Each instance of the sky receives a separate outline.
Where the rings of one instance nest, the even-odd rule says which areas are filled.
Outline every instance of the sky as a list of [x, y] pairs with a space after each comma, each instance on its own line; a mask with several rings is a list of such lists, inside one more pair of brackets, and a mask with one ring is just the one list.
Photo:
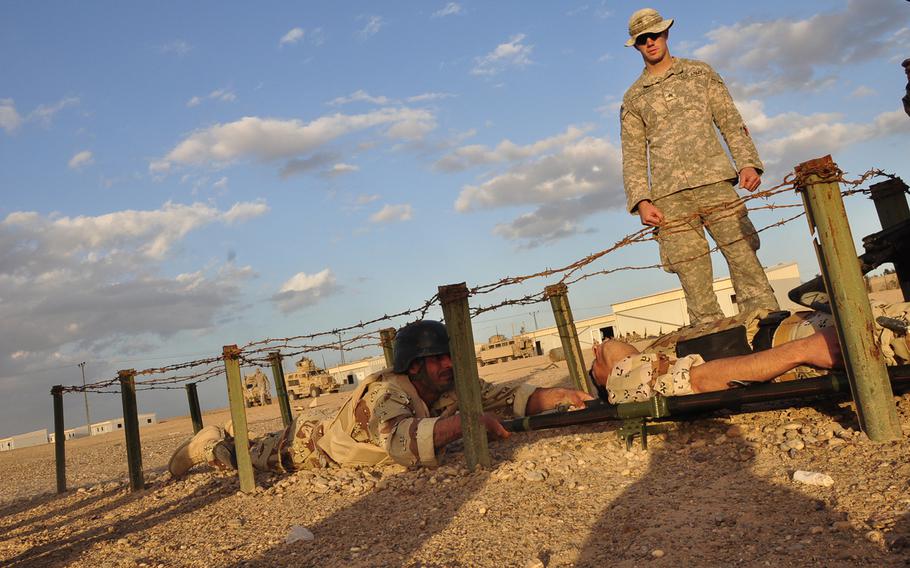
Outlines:
[[[642, 4], [627, 2], [466, 1], [281, 3], [209, 2], [4, 2], [0, 13], [0, 436], [53, 426], [50, 386], [81, 384], [80, 361], [90, 382], [115, 377], [117, 369], [142, 369], [218, 355], [223, 345], [330, 330], [419, 306], [442, 285], [465, 282], [472, 286], [564, 265], [609, 246], [641, 227], [624, 209], [618, 117], [623, 93], [643, 70], [640, 54], [626, 46], [628, 17]], [[896, 0], [653, 3], [665, 17], [676, 19], [668, 38], [672, 55], [705, 60], [722, 74], [766, 164], [762, 188], [778, 184], [797, 164], [830, 153], [850, 178], [875, 167], [910, 178], [907, 163], [910, 121], [900, 107], [906, 81], [899, 62], [910, 54], [910, 3]], [[673, 276], [656, 269], [593, 277], [569, 288], [575, 319], [610, 313], [610, 304], [679, 285]], [[798, 262], [803, 281], [818, 273], [806, 222], [802, 219], [762, 233], [762, 264]], [[475, 339], [554, 323], [548, 303], [503, 308], [474, 318]], [[650, 242], [620, 249], [591, 265], [589, 271], [657, 263], [657, 246]], [[167, 416], [187, 414], [185, 394], [177, 390], [139, 392], [139, 410]], [[848, 198], [847, 209], [856, 242], [880, 227], [867, 197]], [[484, 305], [537, 292], [556, 278], [542, 278], [476, 300]], [[90, 394], [93, 421], [121, 416], [119, 395]], [[203, 410], [227, 404], [223, 377], [199, 385]], [[81, 394], [65, 395], [66, 427], [86, 423]], [[781, 210], [753, 214], [759, 228], [793, 213]], [[381, 353], [376, 347], [345, 353], [347, 360]], [[330, 366], [340, 359], [337, 350], [313, 355]], [[715, 258], [716, 277], [728, 275], [722, 259]], [[776, 203], [799, 203], [795, 195], [784, 195]], [[403, 326], [403, 318], [374, 327]]]

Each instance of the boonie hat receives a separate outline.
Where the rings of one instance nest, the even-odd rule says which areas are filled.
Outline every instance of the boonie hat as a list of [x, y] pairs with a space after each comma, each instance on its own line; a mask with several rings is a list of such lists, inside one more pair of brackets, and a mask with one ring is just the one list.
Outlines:
[[637, 11], [630, 17], [628, 27], [630, 39], [625, 42], [625, 46], [633, 46], [638, 36], [649, 33], [661, 33], [671, 27], [674, 23], [674, 19], [664, 19], [657, 10], [650, 8], [645, 8]]

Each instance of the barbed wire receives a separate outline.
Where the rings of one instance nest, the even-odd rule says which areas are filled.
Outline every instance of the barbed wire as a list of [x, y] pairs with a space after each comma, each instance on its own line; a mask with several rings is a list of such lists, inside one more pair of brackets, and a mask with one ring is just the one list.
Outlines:
[[[366, 329], [377, 324], [403, 318], [423, 319], [439, 301], [437, 293], [418, 306], [333, 329], [285, 337], [267, 338], [248, 342], [238, 349], [240, 360], [247, 366], [267, 367], [271, 364], [271, 352], [280, 351], [282, 357], [294, 357], [328, 349], [339, 349], [343, 352], [380, 346], [378, 329]], [[534, 280], [559, 276], [557, 283], [570, 285], [595, 277], [622, 271], [635, 271], [665, 268], [663, 263], [624, 266], [581, 272], [598, 260], [627, 246], [657, 240], [657, 228], [643, 227], [617, 241], [611, 246], [556, 268], [548, 268], [525, 275], [508, 276], [493, 282], [469, 288], [468, 297], [479, 296]], [[849, 185], [851, 189], [841, 189], [842, 197], [871, 193], [871, 189], [858, 187], [877, 176], [896, 180], [895, 175], [876, 168], [870, 169], [855, 179], [847, 179], [842, 171], [833, 162], [831, 167], [812, 170], [800, 178], [794, 173], [788, 174], [778, 185], [751, 193], [717, 207], [701, 211], [695, 215], [702, 218], [712, 216], [716, 219], [758, 211], [803, 207], [803, 203], [789, 204], [768, 203], [750, 208], [747, 204], [758, 199], [766, 200], [784, 193], [798, 193], [806, 184], [806, 175], [814, 174], [824, 183], [834, 182]], [[135, 371], [135, 376], [170, 375], [136, 381], [136, 390], [174, 390], [183, 388], [182, 383], [202, 382], [224, 374], [224, 355], [205, 358]], [[472, 317], [505, 307], [530, 305], [546, 301], [546, 292], [540, 292], [469, 309]], [[64, 386], [62, 392], [90, 392], [102, 394], [119, 393], [119, 377], [83, 385]], [[690, 217], [663, 224], [659, 230], [669, 233], [683, 229], [694, 219]], [[784, 225], [805, 215], [805, 210], [797, 214], [757, 229], [755, 234]], [[677, 262], [689, 262], [719, 250], [720, 246], [716, 245], [705, 252]], [[339, 340], [314, 344], [308, 342], [325, 336], [337, 336]], [[203, 371], [172, 375], [172, 373], [207, 365]], [[355, 330], [365, 330], [357, 335], [342, 337]], [[753, 235], [749, 235], [725, 244], [731, 244]]]

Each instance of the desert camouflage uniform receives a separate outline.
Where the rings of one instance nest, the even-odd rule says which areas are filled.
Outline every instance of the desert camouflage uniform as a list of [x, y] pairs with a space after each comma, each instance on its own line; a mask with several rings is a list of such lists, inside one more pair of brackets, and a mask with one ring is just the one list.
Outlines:
[[[760, 173], [763, 167], [747, 129], [722, 80], [708, 64], [674, 57], [672, 66], [660, 76], [644, 72], [624, 95], [621, 111], [621, 128], [624, 182], [628, 211], [635, 213], [641, 200], [650, 200], [664, 213], [666, 229], [659, 230], [658, 238], [664, 270], [678, 275], [686, 296], [690, 322], [697, 323], [724, 317], [713, 290], [713, 273], [703, 226], [708, 229], [727, 261], [737, 298], [743, 311], [759, 308], [778, 310], [778, 304], [755, 252], [759, 247], [759, 238], [732, 184], [743, 168], [753, 167]], [[722, 134], [736, 165], [734, 170], [714, 131], [715, 124]]]
[[[433, 445], [433, 428], [438, 419], [454, 415], [458, 409], [455, 391], [447, 391], [429, 408], [419, 396], [407, 376], [385, 370], [366, 377], [332, 420], [305, 420], [299, 415], [287, 429], [257, 439], [251, 446], [251, 455], [254, 467], [261, 470], [284, 471], [335, 466], [379, 465], [393, 462], [408, 466], [420, 465], [437, 466], [445, 452]], [[537, 387], [523, 384], [518, 386], [494, 385], [481, 380], [481, 399], [484, 411], [509, 412], [519, 417], [525, 414], [528, 399]]]
[[[657, 393], [667, 396], [677, 396], [692, 393], [689, 375], [690, 367], [705, 363], [701, 355], [690, 355], [677, 359], [675, 352], [676, 343], [710, 333], [727, 330], [736, 325], [745, 325], [747, 340], [750, 346], [759, 328], [758, 322], [767, 314], [760, 310], [751, 313], [677, 330], [658, 339], [642, 353], [624, 358], [614, 367], [607, 382], [608, 401], [612, 403], [644, 401]], [[794, 313], [782, 321], [774, 332], [772, 346], [776, 346], [812, 335], [820, 330], [834, 325], [833, 317], [825, 312], [815, 311], [803, 311]], [[910, 364], [910, 350], [905, 337], [896, 335], [892, 330], [883, 327], [876, 322], [874, 326], [874, 338], [881, 351], [886, 366]], [[910, 323], [910, 302], [895, 303], [876, 303], [872, 305], [873, 319], [884, 316]], [[820, 376], [828, 372], [806, 366], [800, 366], [772, 381], [777, 382]]]

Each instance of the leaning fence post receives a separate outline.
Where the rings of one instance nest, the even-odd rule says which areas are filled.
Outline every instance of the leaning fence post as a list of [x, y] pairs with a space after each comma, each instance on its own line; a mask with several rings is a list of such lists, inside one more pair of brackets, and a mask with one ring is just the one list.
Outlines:
[[226, 373], [230, 408], [234, 434], [233, 433], [240, 489], [243, 493], [251, 493], [255, 488], [255, 480], [249, 448], [249, 441], [239, 359], [240, 351], [236, 345], [228, 345], [223, 347], [223, 357]]
[[[900, 178], [893, 178], [870, 186], [871, 194], [882, 228], [886, 229], [910, 219], [910, 209], [907, 202], [906, 195], [908, 187]], [[905, 259], [893, 261], [896, 274], [901, 288], [904, 301], [910, 301], [910, 263]]]
[[284, 427], [288, 427], [293, 419], [288, 396], [280, 351], [274, 351], [269, 353], [269, 359], [270, 363], [281, 415]]
[[811, 232], [817, 236], [813, 241], [821, 269], [845, 362], [847, 374], [861, 427], [871, 440], [879, 442], [897, 439], [901, 435], [888, 374], [872, 333], [874, 328], [871, 309], [856, 254], [837, 178], [839, 172], [830, 155], [802, 163], [795, 168], [797, 187], [803, 197]]
[[577, 389], [590, 393], [588, 382], [584, 366], [584, 359], [567, 294], [567, 287], [563, 282], [545, 287], [545, 296], [550, 300], [555, 319], [570, 375]]
[[126, 444], [130, 483], [131, 491], [137, 491], [145, 488], [142, 464], [141, 446], [139, 432], [135, 382], [136, 370], [118, 370], [118, 378], [120, 383], [123, 411], [124, 429]]
[[393, 351], [393, 343], [396, 333], [395, 328], [385, 328], [380, 330], [380, 338], [386, 364], [387, 368], [391, 368], [394, 366]]
[[468, 291], [465, 283], [438, 286], [438, 293], [449, 337], [450, 352], [452, 360], [455, 379], [455, 385], [461, 422], [467, 468], [472, 471], [478, 464], [488, 468], [491, 464], [486, 431], [479, 418], [483, 412], [479, 379], [468, 302]]
[[62, 398], [63, 394], [63, 385], [54, 385], [51, 390], [53, 400], [55, 439], [55, 455], [56, 477], [57, 493], [64, 493], [66, 489], [65, 456], [65, 440], [64, 423], [63, 402]]
[[200, 405], [197, 390], [197, 386], [195, 382], [191, 382], [185, 385], [186, 388], [191, 419], [193, 426], [194, 434], [199, 432], [204, 427], [203, 423]]

